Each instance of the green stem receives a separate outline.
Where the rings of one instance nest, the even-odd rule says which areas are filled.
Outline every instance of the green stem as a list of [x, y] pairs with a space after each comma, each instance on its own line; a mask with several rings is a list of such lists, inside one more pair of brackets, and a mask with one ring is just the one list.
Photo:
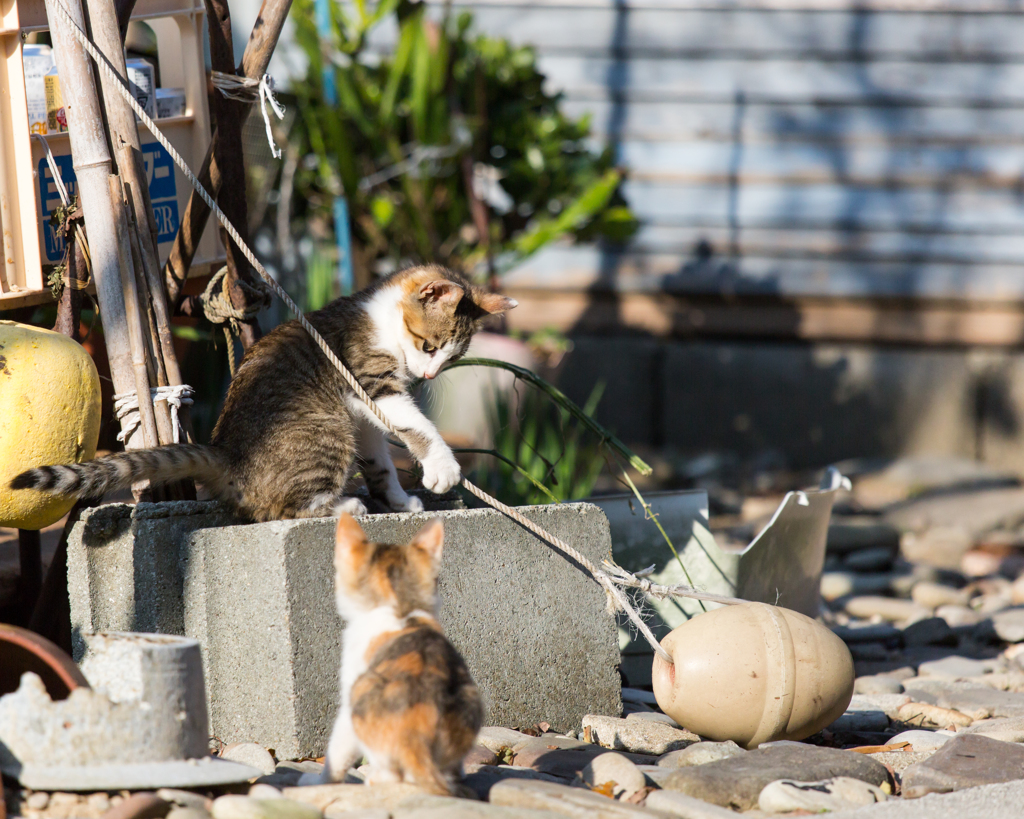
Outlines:
[[448, 365], [448, 370], [464, 366], [484, 366], [507, 370], [549, 396], [556, 404], [569, 412], [600, 438], [602, 443], [606, 444], [619, 455], [628, 461], [631, 466], [644, 476], [650, 475], [653, 469], [634, 453], [618, 438], [588, 415], [576, 404], [555, 387], [529, 370], [507, 362], [483, 358], [466, 358]]
[[[658, 519], [658, 515], [654, 512], [650, 506], [645, 500], [633, 482], [624, 469], [622, 472], [624, 479], [642, 506], [646, 517], [654, 522], [675, 557], [681, 568], [688, 584], [692, 587], [694, 584], [685, 567], [677, 550]], [[706, 611], [703, 601], [698, 600], [702, 609]]]
[[541, 483], [532, 476], [521, 466], [507, 457], [492, 449], [464, 448], [454, 448], [453, 452], [466, 453], [487, 454], [499, 459], [515, 469], [555, 503], [559, 502], [557, 498]]

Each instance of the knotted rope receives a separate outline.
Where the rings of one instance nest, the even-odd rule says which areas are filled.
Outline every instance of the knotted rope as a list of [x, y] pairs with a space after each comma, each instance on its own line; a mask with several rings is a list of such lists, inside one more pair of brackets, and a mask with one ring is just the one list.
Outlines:
[[[179, 411], [182, 406], [189, 406], [193, 404], [194, 390], [189, 384], [150, 388], [152, 402], [166, 401], [170, 408], [174, 442], [181, 443], [183, 430], [179, 417]], [[113, 406], [115, 415], [121, 424], [122, 429], [117, 436], [118, 441], [126, 441], [141, 423], [138, 396], [136, 392], [113, 395]]]
[[251, 320], [270, 303], [271, 293], [261, 281], [253, 285], [238, 277], [237, 282], [245, 295], [246, 307], [239, 309], [232, 304], [229, 293], [225, 286], [228, 268], [225, 266], [212, 276], [204, 291], [199, 298], [205, 318], [213, 324], [223, 325], [227, 348], [230, 374], [234, 376], [236, 369], [234, 338], [240, 335], [241, 329], [240, 324]]
[[285, 108], [277, 100], [273, 92], [274, 80], [268, 73], [258, 80], [234, 74], [229, 74], [214, 70], [211, 74], [212, 85], [225, 97], [240, 102], [251, 103], [259, 99], [266, 132], [267, 140], [274, 158], [279, 160], [282, 155], [273, 138], [270, 117], [267, 109], [269, 105], [279, 121], [284, 118]]
[[[55, 0], [54, 4], [74, 36], [91, 56], [99, 68], [115, 82], [122, 94], [144, 124], [167, 151], [193, 187], [264, 281], [292, 312], [330, 362], [385, 429], [398, 437], [396, 429], [287, 293], [270, 275], [211, 196], [191, 171], [180, 155], [133, 96], [123, 80], [75, 22], [60, 0]], [[735, 604], [747, 602], [739, 599], [710, 595], [685, 585], [665, 586], [654, 584], [609, 562], [604, 562], [612, 571], [600, 569], [581, 553], [527, 518], [516, 510], [501, 502], [462, 477], [461, 484], [466, 490], [513, 520], [572, 559], [605, 590], [609, 611], [624, 613], [664, 661], [673, 663], [672, 657], [667, 653], [631, 603], [623, 588], [640, 588], [643, 582], [646, 593], [656, 596], [680, 596], [713, 600], [720, 603]]]

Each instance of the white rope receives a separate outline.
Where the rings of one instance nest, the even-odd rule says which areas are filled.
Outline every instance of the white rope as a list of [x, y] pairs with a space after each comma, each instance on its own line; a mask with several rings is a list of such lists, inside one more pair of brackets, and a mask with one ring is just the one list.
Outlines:
[[[72, 34], [92, 57], [99, 69], [112, 79], [145, 126], [166, 150], [252, 266], [289, 309], [350, 387], [386, 429], [399, 436], [392, 424], [287, 293], [269, 274], [230, 221], [191, 171], [186, 163], [134, 97], [123, 80], [75, 22], [60, 0], [54, 0], [54, 6], [68, 25]], [[613, 574], [598, 568], [588, 558], [511, 507], [491, 496], [463, 477], [460, 484], [468, 491], [507, 516], [578, 563], [605, 591], [610, 610], [623, 612], [651, 645], [657, 655], [670, 664], [674, 660], [661, 646], [648, 625], [644, 622], [621, 587], [639, 587], [641, 579], [618, 566]], [[705, 598], [707, 594], [689, 586], [677, 585], [669, 587], [650, 583], [648, 594]], [[735, 604], [748, 602], [740, 599], [714, 596], [716, 602]]]
[[224, 97], [240, 102], [251, 103], [259, 98], [263, 119], [265, 124], [267, 140], [274, 158], [279, 160], [283, 153], [277, 146], [273, 137], [270, 118], [268, 111], [268, 103], [278, 120], [283, 120], [286, 109], [279, 103], [274, 94], [274, 80], [269, 74], [264, 74], [260, 80], [213, 70], [211, 74], [212, 83]]
[[41, 134], [33, 133], [32, 137], [38, 140], [43, 144], [46, 154], [47, 163], [54, 181], [55, 186], [62, 202], [65, 208], [70, 205], [70, 198], [47, 140]]
[[[152, 402], [166, 401], [170, 408], [174, 439], [174, 443], [181, 443], [183, 429], [179, 419], [179, 411], [182, 406], [193, 405], [194, 389], [186, 384], [150, 388]], [[116, 437], [118, 441], [126, 441], [141, 423], [137, 391], [128, 393], [118, 394], [113, 397], [115, 415], [121, 424], [121, 430]]]

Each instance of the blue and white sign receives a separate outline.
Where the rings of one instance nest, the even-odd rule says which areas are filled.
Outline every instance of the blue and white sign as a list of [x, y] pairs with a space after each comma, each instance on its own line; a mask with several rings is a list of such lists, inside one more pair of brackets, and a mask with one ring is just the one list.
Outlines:
[[[158, 242], [162, 243], [173, 239], [179, 227], [179, 214], [173, 161], [165, 149], [157, 143], [142, 145], [143, 161], [158, 231]], [[62, 260], [64, 252], [64, 240], [49, 222], [50, 216], [61, 203], [48, 163], [44, 156], [39, 162], [38, 171], [45, 263], [56, 263]], [[61, 177], [71, 196], [77, 193], [77, 182], [73, 167], [72, 156], [68, 155], [54, 155]]]

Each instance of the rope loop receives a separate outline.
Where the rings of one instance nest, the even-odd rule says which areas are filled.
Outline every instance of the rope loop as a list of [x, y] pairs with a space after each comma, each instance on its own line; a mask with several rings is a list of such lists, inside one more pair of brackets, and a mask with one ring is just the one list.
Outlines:
[[[170, 408], [174, 439], [174, 443], [181, 443], [183, 430], [179, 417], [180, 407], [192, 405], [195, 391], [189, 384], [156, 387], [150, 389], [152, 402], [166, 401]], [[138, 395], [136, 392], [113, 395], [115, 417], [121, 422], [121, 430], [116, 437], [118, 441], [125, 442], [141, 423]]]
[[271, 303], [271, 292], [261, 281], [251, 284], [240, 278], [235, 279], [245, 295], [246, 307], [237, 309], [232, 303], [225, 285], [228, 269], [226, 265], [213, 275], [199, 298], [205, 318], [213, 324], [223, 325], [228, 354], [230, 375], [234, 376], [236, 369], [236, 359], [234, 347], [234, 338], [241, 335], [241, 323], [254, 319], [258, 313]]
[[265, 74], [258, 80], [252, 78], [213, 70], [211, 74], [212, 85], [226, 98], [245, 103], [251, 103], [259, 99], [268, 142], [274, 159], [280, 159], [282, 155], [273, 138], [270, 118], [268, 110], [268, 104], [279, 121], [285, 116], [285, 108], [274, 96], [274, 81], [270, 74]]

